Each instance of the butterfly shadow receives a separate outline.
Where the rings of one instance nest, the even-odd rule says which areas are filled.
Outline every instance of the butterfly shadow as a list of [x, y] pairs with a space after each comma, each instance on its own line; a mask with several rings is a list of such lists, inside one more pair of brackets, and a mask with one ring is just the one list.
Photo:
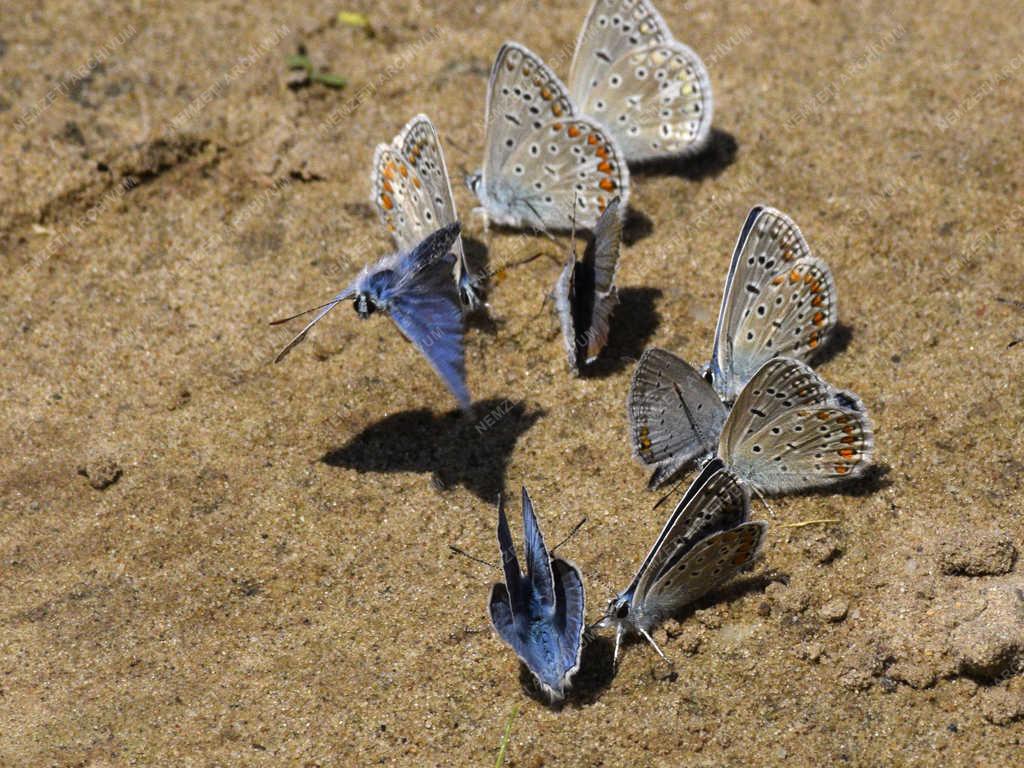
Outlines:
[[640, 357], [660, 323], [660, 316], [656, 308], [656, 302], [664, 294], [660, 289], [643, 287], [626, 287], [619, 291], [619, 303], [612, 316], [608, 341], [602, 354], [594, 363], [583, 369], [582, 374], [587, 377], [603, 378], [633, 364]]
[[404, 411], [385, 418], [367, 427], [342, 446], [328, 451], [320, 460], [329, 465], [376, 473], [409, 472], [429, 473], [435, 486], [442, 490], [461, 484], [481, 499], [491, 504], [503, 490], [507, 464], [518, 438], [546, 413], [542, 408], [529, 408], [522, 402], [494, 398], [476, 403], [472, 417], [466, 417], [456, 410], [439, 416], [426, 408]]
[[870, 496], [893, 485], [893, 480], [888, 477], [891, 472], [891, 467], [887, 464], [873, 463], [861, 476], [818, 488], [811, 488], [786, 494], [787, 497], [814, 497], [831, 496], [838, 493], [843, 495], [857, 498]]
[[579, 669], [573, 679], [564, 701], [551, 702], [525, 664], [520, 664], [519, 682], [525, 695], [555, 710], [559, 710], [567, 706], [578, 708], [594, 704], [611, 684], [615, 674], [613, 661], [614, 647], [612, 640], [602, 635], [588, 633], [584, 637]]
[[652, 219], [642, 212], [629, 205], [627, 205], [622, 231], [622, 241], [624, 245], [631, 246], [652, 234], [654, 230], [654, 225]]
[[696, 155], [686, 157], [666, 158], [640, 162], [630, 168], [631, 172], [640, 175], [669, 175], [678, 176], [691, 181], [700, 181], [718, 176], [735, 162], [739, 146], [735, 137], [729, 132], [716, 128], [712, 128], [708, 142], [704, 149]]
[[853, 335], [853, 327], [844, 323], [838, 322], [832, 331], [827, 344], [816, 356], [813, 361], [816, 366], [830, 361], [847, 350], [852, 341]]

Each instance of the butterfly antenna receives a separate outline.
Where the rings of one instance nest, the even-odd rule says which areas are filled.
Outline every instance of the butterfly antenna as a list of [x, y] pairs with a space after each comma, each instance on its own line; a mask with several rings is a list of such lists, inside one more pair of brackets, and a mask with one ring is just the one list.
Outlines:
[[583, 517], [574, 527], [567, 536], [550, 550], [550, 554], [554, 554], [557, 549], [571, 540], [587, 521], [588, 517]]
[[498, 566], [495, 564], [473, 555], [453, 545], [449, 544], [449, 549], [454, 553], [465, 557], [473, 561], [493, 569], [497, 570]]
[[336, 303], [337, 299], [332, 299], [324, 304], [304, 310], [298, 313], [288, 317], [270, 321], [269, 325], [274, 326], [286, 323], [315, 311]]

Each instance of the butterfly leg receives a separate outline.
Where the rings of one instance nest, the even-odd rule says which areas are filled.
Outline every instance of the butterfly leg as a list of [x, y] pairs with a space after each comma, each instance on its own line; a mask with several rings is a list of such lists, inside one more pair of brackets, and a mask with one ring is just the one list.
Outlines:
[[620, 624], [617, 628], [616, 632], [613, 659], [613, 667], [617, 668], [621, 642], [624, 632], [624, 627]]
[[670, 667], [674, 667], [673, 663], [663, 652], [658, 645], [647, 631], [641, 628], [638, 628], [643, 637], [647, 640], [660, 656]]

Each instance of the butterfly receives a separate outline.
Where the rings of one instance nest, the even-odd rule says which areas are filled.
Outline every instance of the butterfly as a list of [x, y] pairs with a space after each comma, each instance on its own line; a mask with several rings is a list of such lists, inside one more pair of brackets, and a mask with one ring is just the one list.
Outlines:
[[709, 137], [713, 110], [712, 90], [707, 70], [696, 53], [675, 39], [658, 11], [646, 0], [595, 0], [581, 29], [571, 66], [569, 80], [569, 94], [584, 113], [596, 119], [612, 133], [629, 162], [695, 154], [705, 146]]
[[749, 521], [749, 492], [737, 476], [726, 468], [719, 458], [706, 464], [671, 514], [629, 586], [609, 602], [604, 616], [594, 625], [599, 628], [614, 627], [616, 631], [614, 657], [617, 662], [622, 638], [629, 634], [639, 634], [651, 644], [663, 659], [669, 661], [651, 636], [652, 630], [662, 621], [721, 585], [758, 558], [767, 530], [767, 522]]
[[583, 261], [577, 262], [574, 248], [555, 288], [555, 304], [560, 319], [569, 365], [574, 373], [578, 373], [582, 363], [590, 364], [596, 360], [608, 340], [610, 315], [619, 301], [615, 280], [621, 242], [622, 222], [618, 212], [620, 198], [613, 198], [594, 226], [594, 235], [585, 252]]
[[318, 314], [279, 353], [274, 362], [279, 362], [306, 337], [311, 328], [340, 302], [352, 298], [356, 313], [364, 320], [377, 311], [387, 314], [407, 339], [417, 347], [451, 391], [463, 410], [469, 410], [470, 398], [466, 383], [463, 342], [463, 315], [451, 274], [455, 256], [450, 252], [460, 233], [460, 224], [456, 222], [436, 230], [410, 250], [389, 255], [364, 268], [352, 283], [327, 303], [272, 323], [280, 324], [317, 310]]
[[[711, 361], [703, 378], [682, 360], [662, 350], [648, 350], [636, 367], [628, 401], [635, 456], [645, 463], [658, 465], [650, 484], [655, 488], [693, 459], [714, 450], [728, 413], [721, 403], [732, 403], [749, 379], [766, 362], [781, 355], [802, 361], [810, 360], [830, 339], [838, 318], [837, 290], [827, 263], [813, 256], [801, 232], [788, 216], [768, 206], [757, 205], [748, 213], [733, 251], [716, 328]], [[865, 410], [854, 394], [829, 388], [833, 404], [851, 410]]]
[[717, 453], [727, 466], [752, 487], [764, 493], [777, 494], [813, 488], [862, 475], [871, 464], [874, 447], [872, 426], [858, 398], [834, 389], [803, 362], [789, 358], [775, 358], [763, 364], [745, 386], [729, 411], [705, 379], [683, 360], [663, 350], [652, 348], [643, 353], [634, 373], [627, 404], [635, 458], [655, 469], [648, 484], [651, 489], [662, 485], [686, 465]]
[[838, 320], [837, 290], [830, 268], [824, 261], [811, 255], [810, 248], [796, 224], [785, 214], [769, 206], [757, 205], [748, 214], [734, 248], [717, 323], [710, 366], [711, 383], [724, 401], [732, 402], [747, 381], [764, 362], [778, 355], [807, 361], [829, 341]]
[[[399, 251], [409, 251], [434, 230], [458, 221], [447, 169], [437, 131], [427, 116], [420, 114], [411, 119], [390, 144], [378, 144], [374, 155], [372, 179], [372, 200], [384, 225], [391, 234]], [[479, 305], [478, 281], [467, 265], [462, 239], [458, 236], [452, 248], [455, 258], [454, 276], [464, 305], [471, 309]]]
[[487, 220], [505, 226], [543, 230], [568, 230], [578, 202], [579, 225], [590, 230], [613, 196], [620, 196], [624, 213], [629, 191], [628, 167], [613, 137], [594, 120], [579, 113], [560, 80], [535, 54], [519, 44], [507, 41], [500, 49], [493, 64], [488, 85], [485, 124], [486, 153], [482, 171], [467, 177], [467, 184], [480, 201]]
[[497, 535], [505, 581], [493, 585], [489, 602], [489, 611], [492, 624], [501, 639], [514, 650], [552, 701], [562, 701], [573, 677], [579, 668], [583, 643], [585, 600], [584, 588], [578, 567], [566, 560], [551, 557], [545, 545], [528, 492], [524, 486], [522, 493], [524, 552], [527, 568], [525, 576], [521, 571], [502, 501], [499, 497]]

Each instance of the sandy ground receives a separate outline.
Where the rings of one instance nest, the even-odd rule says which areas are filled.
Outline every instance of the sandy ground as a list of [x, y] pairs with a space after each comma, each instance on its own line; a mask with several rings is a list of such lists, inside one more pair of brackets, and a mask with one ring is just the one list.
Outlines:
[[[620, 279], [625, 294], [606, 362], [595, 378], [569, 378], [555, 321], [540, 305], [559, 272], [560, 244], [499, 233], [487, 254], [492, 268], [542, 256], [499, 273], [490, 292], [491, 321], [474, 323], [467, 336], [469, 382], [478, 404], [476, 419], [460, 420], [445, 389], [384, 318], [362, 323], [343, 308], [281, 366], [269, 362], [289, 332], [266, 321], [324, 299], [389, 245], [368, 203], [371, 151], [420, 110], [434, 117], [456, 176], [481, 158], [483, 98], [490, 58], [507, 36], [533, 47], [565, 76], [585, 3], [236, 3], [6, 2], [0, 35], [0, 218], [3, 453], [0, 463], [0, 764], [7, 766], [236, 765], [490, 765], [514, 709], [506, 765], [997, 765], [1019, 761], [1024, 733], [1023, 499], [1024, 304], [1024, 267], [1020, 238], [1024, 39], [1017, 2], [660, 3], [672, 29], [706, 58], [716, 94], [714, 145], [700, 160], [636, 175]], [[490, 632], [484, 607], [494, 572], [449, 552], [449, 543], [493, 559], [494, 494], [528, 484], [549, 539], [558, 540], [585, 514], [589, 523], [562, 551], [584, 570], [591, 620], [628, 580], [663, 520], [627, 447], [624, 403], [633, 358], [650, 343], [705, 361], [731, 247], [746, 210], [760, 200], [788, 211], [836, 273], [844, 334], [820, 369], [831, 381], [861, 394], [877, 426], [877, 472], [852, 488], [776, 501], [766, 556], [755, 571], [659, 632], [675, 675], [644, 645], [630, 645], [613, 678], [607, 641], [590, 646], [575, 698], [555, 711], [524, 693], [517, 660]], [[290, 90], [284, 59], [301, 44], [349, 85]], [[341, 7], [369, 13], [376, 35], [331, 23]]]

